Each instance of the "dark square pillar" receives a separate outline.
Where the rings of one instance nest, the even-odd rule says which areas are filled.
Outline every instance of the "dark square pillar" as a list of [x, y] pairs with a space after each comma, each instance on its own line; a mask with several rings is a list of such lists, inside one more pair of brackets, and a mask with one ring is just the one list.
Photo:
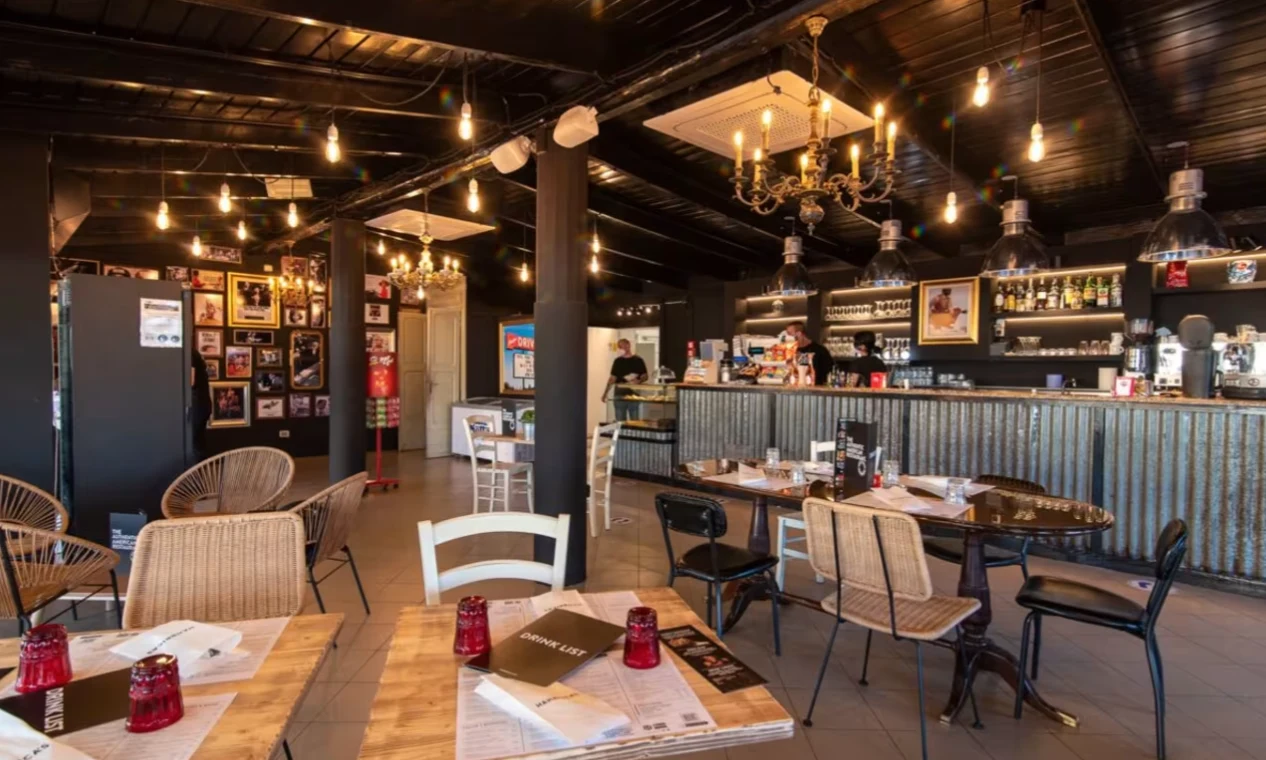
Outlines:
[[329, 345], [326, 358], [330, 405], [329, 446], [329, 476], [332, 483], [351, 476], [365, 469], [365, 446], [367, 361], [365, 351], [364, 307], [365, 303], [365, 227], [363, 222], [337, 218], [332, 223], [331, 232]]

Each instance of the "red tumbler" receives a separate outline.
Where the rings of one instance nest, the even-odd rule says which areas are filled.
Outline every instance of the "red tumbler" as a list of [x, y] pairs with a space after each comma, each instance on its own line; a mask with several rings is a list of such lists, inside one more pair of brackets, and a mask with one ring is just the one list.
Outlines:
[[652, 669], [660, 664], [660, 654], [657, 615], [653, 608], [645, 607], [635, 607], [628, 610], [623, 660], [626, 666], [635, 669]]
[[177, 657], [167, 654], [157, 654], [138, 660], [132, 667], [129, 694], [130, 702], [129, 715], [126, 722], [126, 731], [133, 733], [144, 733], [159, 730], [177, 722], [184, 716]]
[[462, 598], [458, 605], [455, 635], [453, 648], [454, 654], [470, 656], [482, 654], [490, 650], [490, 639], [487, 606], [487, 600], [481, 596], [471, 596]]
[[46, 624], [31, 628], [23, 635], [20, 647], [18, 673], [15, 689], [18, 693], [36, 692], [64, 685], [72, 680], [73, 675], [66, 628], [59, 624]]

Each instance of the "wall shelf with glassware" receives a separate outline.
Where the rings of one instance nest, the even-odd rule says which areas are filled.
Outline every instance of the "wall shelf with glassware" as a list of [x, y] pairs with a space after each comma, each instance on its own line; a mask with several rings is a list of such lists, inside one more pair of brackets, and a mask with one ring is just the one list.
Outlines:
[[1060, 363], [1064, 362], [1118, 364], [1123, 361], [1124, 355], [1102, 354], [1100, 355], [1008, 355], [989, 357], [990, 361], [1017, 362], [1025, 362]]
[[1225, 283], [1193, 287], [1165, 288], [1158, 288], [1153, 291], [1155, 295], [1203, 294], [1208, 293], [1219, 293], [1239, 291], [1252, 291], [1266, 289], [1266, 280], [1237, 284]]
[[904, 319], [879, 320], [837, 321], [833, 321], [827, 325], [827, 330], [837, 330], [850, 329], [856, 331], [865, 329], [878, 328], [909, 327], [911, 321], [908, 317]]
[[1064, 319], [1095, 318], [1124, 318], [1124, 313], [1118, 309], [1085, 308], [1081, 309], [1063, 309], [1004, 312], [992, 314], [992, 320], [1027, 321], [1034, 321]]

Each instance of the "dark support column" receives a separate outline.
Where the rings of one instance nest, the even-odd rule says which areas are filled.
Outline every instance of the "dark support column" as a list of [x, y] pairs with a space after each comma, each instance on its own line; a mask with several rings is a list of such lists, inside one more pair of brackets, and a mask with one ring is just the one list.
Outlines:
[[330, 397], [329, 458], [329, 476], [332, 483], [365, 470], [365, 407], [367, 366], [364, 346], [365, 334], [364, 319], [365, 231], [364, 222], [345, 219], [334, 219], [331, 230], [330, 297], [331, 314], [326, 366]]
[[0, 166], [4, 166], [4, 178], [0, 185], [0, 219], [5, 233], [0, 238], [0, 334], [0, 356], [5, 361], [4, 388], [0, 400], [0, 472], [52, 491], [54, 482], [54, 451], [52, 421], [52, 353], [48, 298], [50, 234], [49, 136], [0, 132]]
[[[586, 423], [582, 402], [586, 395], [587, 343], [587, 311], [585, 221], [588, 197], [587, 146], [565, 149], [555, 144], [549, 131], [543, 129], [537, 144], [546, 148], [537, 158], [537, 300], [535, 306], [536, 344], [536, 378], [535, 407], [538, 420], [535, 451], [535, 511], [550, 515], [570, 514], [571, 526], [566, 582], [570, 586], [586, 579], [586, 541], [588, 533], [586, 517]], [[537, 561], [552, 562], [554, 541], [537, 537], [534, 554]]]

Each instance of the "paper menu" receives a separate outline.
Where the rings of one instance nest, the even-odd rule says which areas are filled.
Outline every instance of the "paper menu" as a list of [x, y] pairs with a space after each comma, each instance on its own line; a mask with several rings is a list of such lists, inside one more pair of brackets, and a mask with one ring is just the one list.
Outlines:
[[[946, 493], [949, 477], [924, 475], [922, 476], [902, 476], [903, 485], [922, 489], [942, 496]], [[993, 489], [992, 485], [970, 482], [965, 488], [965, 494], [969, 497]]]
[[184, 697], [184, 717], [173, 725], [158, 731], [142, 734], [127, 733], [124, 720], [115, 721], [59, 737], [60, 741], [97, 760], [187, 760], [192, 757], [211, 732], [235, 697], [235, 692], [210, 696]]
[[849, 498], [845, 502], [867, 507], [948, 518], [955, 518], [971, 508], [971, 504], [955, 505], [939, 500], [918, 497], [901, 488], [890, 488], [886, 489], [874, 489]]

